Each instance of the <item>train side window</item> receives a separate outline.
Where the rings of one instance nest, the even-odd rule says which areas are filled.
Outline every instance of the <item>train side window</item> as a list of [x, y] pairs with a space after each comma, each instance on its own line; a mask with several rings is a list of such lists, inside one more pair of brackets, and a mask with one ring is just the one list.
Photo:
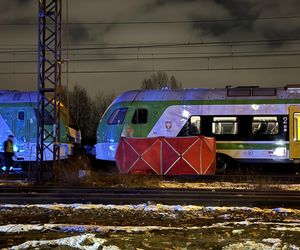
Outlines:
[[214, 134], [221, 135], [229, 134], [233, 134], [233, 135], [238, 133], [238, 127], [237, 118], [235, 117], [213, 117], [212, 129], [212, 133]]
[[189, 134], [192, 135], [197, 135], [201, 133], [201, 117], [199, 116], [191, 116], [190, 119], [190, 127]]
[[25, 116], [25, 112], [23, 111], [19, 111], [18, 114], [18, 120], [24, 120]]
[[273, 135], [278, 134], [278, 121], [277, 117], [273, 116], [275, 117], [263, 116], [265, 117], [253, 117], [252, 124], [252, 134], [269, 135]]
[[109, 125], [122, 124], [124, 120], [127, 110], [127, 108], [119, 108], [117, 109], [113, 112], [108, 120], [108, 123]]
[[136, 109], [134, 114], [132, 118], [132, 123], [135, 124], [143, 124], [147, 123], [148, 117], [148, 110], [146, 109]]

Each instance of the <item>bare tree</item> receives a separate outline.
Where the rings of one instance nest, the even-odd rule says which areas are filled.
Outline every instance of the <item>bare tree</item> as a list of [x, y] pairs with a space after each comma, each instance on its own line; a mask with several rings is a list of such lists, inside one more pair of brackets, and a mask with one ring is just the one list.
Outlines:
[[158, 89], [167, 88], [174, 89], [178, 89], [182, 88], [181, 83], [180, 81], [176, 80], [177, 79], [173, 76], [169, 77], [166, 72], [162, 71], [158, 71], [157, 74], [153, 74], [148, 78], [146, 78], [142, 81], [141, 86], [142, 89]]
[[92, 103], [89, 96], [87, 94], [86, 90], [78, 85], [75, 85], [72, 92], [70, 93], [69, 100], [69, 108], [71, 113], [75, 119], [78, 123], [78, 125], [81, 130], [83, 143], [85, 143], [91, 139], [91, 126], [90, 122], [91, 118]]
[[115, 98], [115, 94], [114, 93], [106, 95], [101, 91], [99, 91], [96, 95], [92, 102], [91, 109], [90, 127], [93, 141], [94, 144], [96, 141], [96, 134], [98, 125], [101, 118], [104, 113], [109, 106]]
[[87, 93], [86, 89], [78, 85], [75, 85], [72, 91], [68, 91], [66, 87], [62, 87], [61, 99], [63, 104], [68, 108], [71, 114], [76, 121], [81, 131], [82, 135], [82, 144], [94, 144], [96, 141], [96, 132], [99, 121], [101, 117], [107, 108], [111, 103], [115, 97], [115, 93], [107, 95], [100, 91], [99, 91], [94, 99], [90, 98]]
[[94, 99], [95, 107], [97, 111], [97, 112], [100, 117], [101, 118], [104, 113], [109, 106], [116, 97], [115, 93], [112, 93], [107, 95], [105, 94], [100, 90], [96, 95]]

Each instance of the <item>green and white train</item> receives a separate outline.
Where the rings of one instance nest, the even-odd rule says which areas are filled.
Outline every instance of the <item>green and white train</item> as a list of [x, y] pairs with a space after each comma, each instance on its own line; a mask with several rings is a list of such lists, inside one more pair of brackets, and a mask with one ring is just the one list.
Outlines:
[[250, 86], [246, 87], [205, 89], [153, 90], [136, 90], [126, 92], [117, 97], [106, 111], [99, 123], [97, 131], [96, 159], [114, 161], [119, 140], [121, 136], [140, 137], [154, 137], [161, 136], [172, 137], [202, 135], [216, 137], [218, 167], [222, 169], [232, 160], [248, 162], [298, 162], [300, 155], [300, 87], [292, 86], [281, 88], [263, 88]]
[[[37, 125], [38, 127], [37, 112], [37, 108], [38, 92], [29, 92], [9, 91], [5, 90], [0, 92], [0, 155], [4, 153], [3, 143], [7, 138], [9, 134], [14, 134], [14, 143], [15, 161], [26, 162], [36, 161]], [[61, 104], [61, 125], [60, 130], [61, 138], [60, 159], [67, 159], [69, 155], [71, 155], [75, 144], [79, 144], [81, 140], [81, 134], [78, 127], [69, 114], [67, 109]], [[45, 125], [47, 130], [51, 133], [53, 131], [54, 125], [53, 115], [49, 112], [46, 111]], [[48, 149], [44, 154], [44, 161], [53, 161], [53, 153]]]

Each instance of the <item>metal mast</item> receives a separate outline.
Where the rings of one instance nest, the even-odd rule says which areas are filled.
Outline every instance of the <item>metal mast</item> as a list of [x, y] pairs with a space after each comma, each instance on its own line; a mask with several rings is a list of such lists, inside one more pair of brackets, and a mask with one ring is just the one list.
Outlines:
[[38, 115], [37, 113], [39, 126], [38, 125], [37, 146], [37, 173], [41, 178], [43, 170], [43, 163], [48, 154], [53, 155], [53, 159], [54, 165], [58, 163], [60, 159], [60, 101], [61, 79], [61, 7], [62, 5], [61, 0], [39, 0], [38, 48]]

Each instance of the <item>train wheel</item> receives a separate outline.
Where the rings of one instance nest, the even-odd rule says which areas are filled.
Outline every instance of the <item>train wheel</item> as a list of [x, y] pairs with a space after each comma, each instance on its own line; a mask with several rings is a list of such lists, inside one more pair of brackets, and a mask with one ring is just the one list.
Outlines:
[[217, 156], [216, 173], [219, 173], [217, 174], [223, 173], [229, 168], [230, 162], [231, 161], [230, 158], [222, 154], [217, 154]]

